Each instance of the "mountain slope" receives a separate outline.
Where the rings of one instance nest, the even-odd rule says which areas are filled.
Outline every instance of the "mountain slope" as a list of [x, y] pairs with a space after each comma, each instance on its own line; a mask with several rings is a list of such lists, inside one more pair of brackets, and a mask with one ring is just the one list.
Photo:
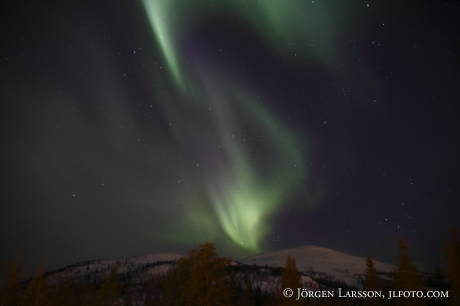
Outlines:
[[[362, 278], [365, 270], [365, 258], [354, 256], [329, 249], [315, 246], [302, 246], [295, 248], [268, 252], [255, 255], [249, 257], [239, 262], [250, 265], [266, 265], [276, 267], [284, 267], [287, 255], [290, 255], [296, 259], [297, 267], [299, 271], [311, 275], [311, 272], [321, 272], [335, 277], [337, 280], [342, 281], [352, 286], [361, 286], [358, 279]], [[395, 271], [396, 267], [390, 264], [374, 261], [377, 271], [380, 272], [390, 273]]]
[[[287, 255], [292, 255], [296, 260], [298, 271], [308, 275], [303, 277], [305, 284], [310, 283], [309, 287], [314, 286], [310, 277], [317, 279], [334, 280], [343, 282], [350, 286], [361, 287], [365, 271], [366, 258], [354, 256], [329, 249], [315, 246], [302, 246], [296, 248], [272, 251], [251, 256], [236, 262], [248, 265], [276, 267], [284, 267]], [[48, 273], [50, 280], [61, 278], [65, 274], [75, 280], [88, 279], [95, 283], [101, 282], [109, 275], [111, 265], [116, 265], [119, 278], [123, 279], [144, 280], [150, 275], [166, 274], [173, 267], [173, 262], [179, 259], [182, 255], [167, 253], [161, 254], [152, 254], [107, 260], [96, 260], [77, 263]], [[374, 261], [377, 271], [383, 273], [391, 273], [395, 271], [396, 267], [390, 264]], [[386, 279], [389, 275], [381, 274], [382, 279]], [[234, 261], [232, 264], [239, 265]]]
[[118, 259], [104, 259], [81, 262], [59, 269], [47, 273], [48, 279], [52, 282], [54, 280], [58, 281], [64, 277], [69, 277], [78, 283], [85, 279], [92, 281], [94, 283], [102, 282], [109, 274], [111, 266], [114, 265], [117, 267], [117, 273], [119, 277], [128, 277], [134, 279], [140, 279], [152, 274], [166, 274], [172, 266], [171, 263], [184, 256], [182, 255], [168, 253], [152, 254], [120, 258]]

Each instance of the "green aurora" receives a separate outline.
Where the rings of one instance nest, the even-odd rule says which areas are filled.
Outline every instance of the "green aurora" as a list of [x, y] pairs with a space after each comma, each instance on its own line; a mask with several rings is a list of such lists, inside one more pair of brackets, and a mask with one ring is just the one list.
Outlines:
[[[165, 93], [157, 93], [158, 100], [162, 100], [162, 110], [170, 123], [175, 142], [183, 149], [192, 148], [200, 161], [197, 165], [207, 165], [203, 173], [207, 191], [198, 198], [185, 195], [183, 201], [195, 203], [186, 206], [189, 210], [185, 215], [204, 239], [212, 239], [217, 227], [221, 227], [234, 243], [252, 252], [260, 251], [260, 242], [269, 232], [268, 219], [286, 203], [296, 188], [305, 184], [307, 174], [303, 171], [307, 152], [300, 147], [299, 141], [290, 127], [283, 123], [264, 104], [262, 91], [242, 89], [241, 81], [228, 78], [221, 72], [206, 64], [205, 59], [197, 58], [190, 62], [181, 57], [180, 44], [181, 30], [194, 26], [194, 20], [188, 13], [197, 11], [201, 14], [212, 13], [214, 9], [229, 9], [237, 15], [243, 15], [249, 20], [253, 18], [250, 13], [256, 12], [257, 20], [253, 25], [276, 51], [279, 45], [291, 45], [299, 52], [314, 49], [313, 55], [317, 60], [333, 66], [335, 57], [331, 42], [323, 42], [320, 36], [332, 30], [333, 25], [325, 7], [306, 7], [297, 2], [289, 5], [275, 1], [265, 1], [261, 3], [223, 2], [222, 7], [215, 8], [212, 0], [197, 9], [187, 2], [161, 1], [142, 0], [149, 19], [155, 40], [164, 57], [171, 83], [179, 94], [175, 102], [170, 99], [164, 100]], [[193, 240], [193, 234], [168, 234], [166, 239]], [[266, 142], [263, 152], [256, 152], [250, 147], [253, 141]], [[185, 124], [188, 113], [198, 113], [202, 121]], [[254, 162], [256, 157], [264, 156], [260, 162]], [[309, 46], [300, 45], [305, 41], [311, 41]], [[206, 208], [208, 201], [212, 208], [209, 212]], [[160, 77], [154, 74], [151, 80], [156, 80]], [[306, 10], [298, 10], [299, 5]]]

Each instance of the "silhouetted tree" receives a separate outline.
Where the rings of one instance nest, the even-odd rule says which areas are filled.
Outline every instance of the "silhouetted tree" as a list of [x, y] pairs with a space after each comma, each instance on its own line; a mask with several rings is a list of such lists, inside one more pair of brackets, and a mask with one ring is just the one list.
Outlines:
[[254, 298], [252, 286], [252, 282], [251, 277], [249, 273], [246, 273], [245, 276], [245, 286], [244, 299], [243, 304], [246, 305], [253, 305], [254, 303]]
[[[445, 281], [445, 277], [440, 268], [436, 266], [434, 275], [434, 285], [438, 290], [443, 291], [447, 291], [448, 287]], [[435, 306], [433, 305], [440, 306], [444, 306], [448, 305], [446, 303], [447, 299], [445, 298], [433, 298], [429, 303], [430, 306]]]
[[62, 305], [71, 306], [75, 306], [80, 305], [77, 300], [77, 296], [76, 289], [73, 284], [70, 274], [70, 272], [67, 268], [62, 274], [62, 275], [57, 281], [54, 285], [52, 290], [51, 297], [51, 301], [49, 306], [58, 306]]
[[190, 278], [190, 267], [188, 258], [182, 256], [178, 261], [175, 267], [170, 270], [163, 284], [163, 290], [164, 294], [161, 300], [162, 305], [169, 305], [173, 306], [178, 305], [186, 305], [184, 300], [185, 298], [185, 293], [186, 283]]
[[291, 288], [295, 294], [291, 298], [281, 297], [281, 301], [280, 305], [298, 305], [303, 303], [306, 301], [303, 299], [299, 299], [297, 302], [297, 288], [300, 288], [300, 277], [296, 265], [296, 259], [288, 255], [286, 259], [286, 263], [285, 268], [282, 273], [282, 286], [281, 291], [287, 288]]
[[41, 265], [37, 271], [34, 277], [28, 282], [24, 293], [19, 304], [20, 305], [35, 305], [33, 306], [49, 305], [51, 298], [51, 289], [49, 285], [45, 282], [44, 275], [44, 269]]
[[[161, 284], [163, 281], [163, 275], [150, 275], [147, 279], [145, 291], [145, 295], [146, 297], [144, 305], [146, 306], [153, 305], [157, 305], [161, 298], [162, 291]], [[130, 291], [134, 292], [134, 289]]]
[[231, 270], [229, 283], [231, 295], [231, 304], [236, 304], [237, 300], [237, 289], [235, 277], [235, 273], [233, 267]]
[[[397, 266], [397, 270], [394, 275], [394, 282], [395, 290], [400, 291], [426, 291], [422, 283], [422, 278], [418, 273], [416, 267], [412, 263], [410, 257], [406, 254], [407, 246], [402, 236], [398, 236], [398, 246], [400, 254], [399, 257], [399, 265]], [[396, 305], [409, 305], [413, 306], [426, 305], [426, 300], [423, 298], [411, 297], [406, 298], [395, 298]]]
[[0, 305], [7, 305], [5, 306], [13, 305], [17, 305], [21, 299], [22, 293], [22, 288], [21, 279], [23, 274], [23, 270], [21, 262], [19, 252], [10, 264], [7, 265], [7, 270], [6, 279], [0, 291]]
[[90, 285], [89, 279], [85, 278], [82, 283], [77, 290], [77, 298], [79, 302], [79, 305], [84, 306], [92, 306], [96, 304], [96, 297], [97, 291], [96, 293], [96, 288]]
[[452, 237], [451, 241], [447, 243], [445, 251], [446, 255], [447, 271], [449, 278], [450, 287], [449, 294], [450, 297], [447, 303], [450, 306], [460, 306], [460, 245], [459, 236], [455, 228], [451, 228], [450, 231]]
[[257, 286], [254, 291], [254, 306], [262, 306], [263, 301], [263, 297], [261, 289], [259, 286]]
[[[371, 254], [368, 254], [366, 259], [365, 278], [365, 290], [368, 291], [379, 291], [383, 288], [382, 287], [380, 283], [380, 279], [378, 276], [377, 271], [375, 267], [374, 262], [370, 255]], [[368, 306], [378, 305], [382, 304], [380, 299], [370, 298], [365, 298], [363, 301], [363, 305]]]
[[205, 306], [222, 305], [231, 305], [231, 292], [225, 272], [225, 268], [232, 261], [227, 257], [218, 257], [213, 243], [206, 243], [199, 246], [199, 250], [192, 250], [188, 252], [188, 256], [179, 259], [177, 266], [170, 271], [168, 278], [165, 284], [165, 298], [162, 302], [166, 305], [185, 305], [189, 306], [201, 305]]
[[112, 265], [111, 268], [110, 273], [98, 291], [96, 299], [98, 306], [111, 306], [120, 305], [119, 301], [121, 293], [121, 286], [117, 279], [117, 269], [116, 265]]

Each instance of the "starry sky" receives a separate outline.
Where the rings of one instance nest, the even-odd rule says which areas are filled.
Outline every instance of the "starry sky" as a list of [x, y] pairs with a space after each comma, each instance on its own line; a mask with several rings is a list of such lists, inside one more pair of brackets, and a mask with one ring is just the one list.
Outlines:
[[239, 259], [261, 252], [314, 244], [361, 257], [369, 253], [379, 261], [397, 263], [397, 235], [403, 235], [409, 247], [408, 253], [419, 269], [430, 271], [443, 263], [442, 248], [452, 226], [460, 227], [460, 162], [459, 108], [460, 82], [460, 4], [456, 1], [276, 1], [243, 1], [118, 0], [108, 1], [68, 1], [56, 3], [5, 2], [0, 9], [2, 44], [0, 51], [1, 102], [0, 106], [1, 152], [0, 235], [2, 263], [13, 258], [18, 249], [27, 268], [35, 267], [45, 256], [51, 269], [79, 261], [160, 252], [184, 253], [207, 240], [215, 244], [220, 254]]

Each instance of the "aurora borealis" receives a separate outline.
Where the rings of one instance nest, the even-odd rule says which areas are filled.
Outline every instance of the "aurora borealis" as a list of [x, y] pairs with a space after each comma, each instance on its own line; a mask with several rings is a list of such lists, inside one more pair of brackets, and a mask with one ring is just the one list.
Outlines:
[[53, 268], [78, 261], [157, 252], [183, 253], [206, 240], [215, 243], [219, 252], [237, 259], [260, 252], [303, 245], [317, 245], [360, 256], [371, 252], [376, 259], [392, 263], [396, 257], [396, 236], [404, 235], [416, 265], [427, 270], [442, 263], [442, 247], [450, 226], [460, 226], [459, 192], [458, 79], [458, 3], [447, 1], [440, 3], [421, 2], [415, 7], [408, 3], [368, 1], [181, 1], [143, 0], [106, 3], [100, 1], [54, 4], [11, 3], [2, 5], [2, 34], [5, 42], [1, 59], [2, 100], [1, 104], [2, 186], [0, 219], [4, 261], [12, 258], [19, 248], [29, 268], [37, 264], [42, 257], [49, 255], [49, 266]]
[[[172, 83], [178, 95], [179, 105], [171, 101], [164, 103], [164, 113], [170, 122], [174, 122], [172, 129], [173, 138], [184, 148], [191, 149], [204, 169], [205, 194], [206, 200], [212, 204], [211, 216], [196, 209], [195, 205], [185, 214], [191, 217], [193, 228], [202, 230], [208, 235], [216, 231], [216, 227], [220, 227], [238, 245], [253, 252], [260, 252], [259, 242], [268, 231], [266, 218], [276, 211], [288, 197], [287, 192], [304, 183], [302, 170], [305, 156], [293, 132], [267, 109], [263, 100], [259, 98], [262, 92], [255, 89], [249, 91], [243, 89], [239, 81], [224, 76], [218, 66], [208, 62], [206, 58], [196, 52], [186, 52], [186, 59], [181, 58], [179, 37], [182, 29], [189, 29], [193, 20], [188, 20], [185, 14], [194, 8], [182, 7], [182, 13], [175, 11], [181, 2], [143, 1], [150, 23]], [[263, 173], [259, 167], [274, 160], [278, 162]], [[199, 120], [187, 118], [189, 113], [198, 113]], [[254, 150], [254, 142], [265, 142], [262, 146]], [[262, 160], [258, 164], [254, 162], [260, 155]], [[204, 5], [214, 6], [212, 2]], [[217, 219], [217, 223], [209, 221]], [[291, 32], [286, 28], [285, 33]], [[174, 27], [176, 21], [179, 25]]]

